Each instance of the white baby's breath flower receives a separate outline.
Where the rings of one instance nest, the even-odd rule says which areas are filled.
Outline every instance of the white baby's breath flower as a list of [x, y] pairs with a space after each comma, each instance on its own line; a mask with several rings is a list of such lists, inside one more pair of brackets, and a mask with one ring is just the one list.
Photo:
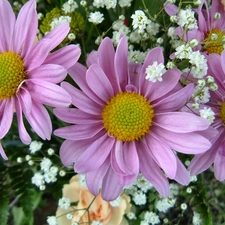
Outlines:
[[94, 12], [92, 12], [90, 13], [88, 21], [95, 24], [99, 24], [102, 23], [103, 19], [104, 21], [104, 15], [98, 11]]
[[72, 1], [70, 0], [69, 1], [64, 3], [62, 7], [62, 9], [65, 13], [69, 13], [74, 12], [77, 7], [78, 9], [78, 4], [73, 0]]
[[212, 110], [211, 108], [204, 107], [203, 109], [199, 110], [200, 114], [200, 116], [206, 119], [209, 123], [209, 125], [212, 124], [215, 118], [215, 114]]
[[41, 162], [40, 164], [41, 170], [45, 171], [45, 172], [49, 170], [50, 166], [52, 165], [52, 161], [48, 158], [44, 157]]
[[54, 216], [49, 216], [48, 215], [47, 220], [48, 225], [58, 225], [57, 218]]
[[154, 225], [161, 223], [160, 222], [159, 217], [156, 213], [152, 212], [145, 212], [144, 217], [145, 221], [146, 221], [151, 224]]
[[121, 8], [126, 7], [130, 7], [131, 5], [132, 0], [119, 0], [119, 4]]
[[44, 177], [43, 176], [40, 172], [36, 172], [32, 178], [31, 179], [32, 184], [37, 185], [35, 186], [39, 187], [45, 183], [44, 181]]
[[164, 64], [160, 63], [159, 65], [157, 61], [154, 61], [152, 65], [149, 65], [146, 69], [146, 74], [147, 74], [145, 78], [150, 81], [153, 82], [160, 81], [164, 80], [162, 78], [163, 74], [165, 74], [166, 70]]
[[62, 24], [67, 22], [68, 23], [72, 22], [71, 21], [71, 17], [69, 16], [61, 16], [57, 18], [54, 18], [50, 24], [51, 28], [51, 30], [52, 30]]
[[70, 206], [70, 199], [67, 197], [63, 197], [61, 198], [60, 198], [58, 202], [58, 206], [62, 209], [67, 210]]
[[188, 8], [186, 9], [181, 9], [178, 16], [179, 20], [178, 21], [178, 25], [179, 25], [184, 28], [189, 30], [196, 29], [198, 28], [197, 21], [194, 15], [195, 13], [192, 9]]
[[146, 28], [149, 23], [149, 20], [145, 14], [142, 10], [137, 10], [136, 9], [135, 14], [134, 14], [130, 17], [133, 19], [132, 24], [134, 29], [137, 29], [141, 32], [143, 32], [145, 28]]
[[120, 196], [114, 200], [109, 202], [112, 207], [118, 207], [120, 205], [121, 201], [121, 197]]
[[200, 218], [200, 214], [194, 211], [194, 214], [192, 220], [193, 225], [201, 225], [202, 223], [202, 219]]
[[29, 146], [29, 151], [33, 154], [38, 151], [42, 148], [43, 143], [39, 141], [32, 141]]
[[104, 0], [104, 2], [106, 9], [114, 9], [115, 8], [117, 4], [117, 0]]
[[144, 205], [146, 203], [147, 199], [146, 194], [140, 191], [136, 191], [138, 192], [135, 192], [133, 196], [133, 200], [136, 205]]

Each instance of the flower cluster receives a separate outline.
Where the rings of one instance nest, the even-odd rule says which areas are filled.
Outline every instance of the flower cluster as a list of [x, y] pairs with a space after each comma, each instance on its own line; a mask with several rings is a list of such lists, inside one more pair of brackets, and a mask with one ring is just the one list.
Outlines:
[[[225, 24], [225, 2], [220, 0], [207, 1], [201, 0], [188, 2], [181, 0], [178, 5], [174, 0], [159, 2], [143, 0], [99, 0], [89, 1], [67, 0], [59, 1], [29, 0], [22, 5], [15, 1], [0, 0], [0, 153], [2, 158], [1, 166], [11, 173], [13, 167], [24, 166], [24, 171], [29, 171], [29, 184], [43, 193], [47, 192], [58, 183], [63, 190], [58, 202], [56, 216], [49, 216], [47, 220], [49, 225], [66, 224], [118, 225], [135, 224], [152, 224], [169, 223], [168, 215], [171, 209], [177, 207], [180, 222], [186, 212], [192, 213], [192, 224], [198, 224], [210, 218], [202, 218], [196, 209], [182, 200], [194, 191], [203, 205], [207, 207], [206, 194], [197, 190], [204, 185], [195, 176], [209, 169], [213, 172], [216, 180], [225, 181]], [[11, 153], [12, 146], [23, 147], [22, 153]], [[15, 184], [17, 197], [26, 196], [22, 190], [18, 191]], [[7, 185], [5, 181], [0, 181], [0, 188]], [[29, 145], [28, 154], [25, 145]]]

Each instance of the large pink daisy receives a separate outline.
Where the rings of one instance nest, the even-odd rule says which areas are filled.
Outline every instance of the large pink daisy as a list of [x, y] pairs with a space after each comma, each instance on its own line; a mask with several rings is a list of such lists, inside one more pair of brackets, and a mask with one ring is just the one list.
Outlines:
[[[24, 114], [29, 123], [35, 132], [43, 139], [50, 139], [52, 131], [51, 121], [48, 113], [43, 104], [54, 107], [62, 107], [68, 106], [71, 102], [71, 97], [66, 91], [56, 84], [63, 80], [67, 74], [67, 69], [71, 67], [76, 62], [80, 55], [80, 49], [74, 45], [67, 46], [50, 54], [50, 52], [58, 46], [68, 33], [70, 28], [68, 24], [64, 24], [55, 29], [50, 32], [43, 38], [35, 44], [38, 25], [38, 21], [36, 9], [36, 0], [29, 0], [21, 9], [16, 20], [11, 6], [7, 0], [0, 0], [0, 91], [0, 140], [6, 135], [10, 128], [12, 123], [14, 111], [16, 111], [18, 122], [19, 136], [23, 143], [29, 144], [31, 139], [24, 126], [22, 115]], [[3, 158], [7, 158], [0, 142], [0, 152]]]
[[191, 170], [191, 174], [198, 174], [204, 171], [209, 168], [214, 163], [214, 172], [216, 179], [221, 181], [225, 180], [225, 63], [224, 65], [225, 59], [225, 51], [223, 51], [221, 56], [217, 54], [210, 54], [208, 57], [209, 70], [209, 74], [213, 76], [218, 86], [218, 90], [211, 92], [211, 96], [210, 101], [207, 105], [209, 107], [214, 111], [215, 115], [215, 120], [212, 126], [217, 129], [219, 133], [212, 143], [212, 147], [206, 152], [195, 156], [190, 165], [189, 168]]
[[60, 149], [60, 156], [64, 165], [68, 166], [74, 162], [74, 172], [86, 174], [87, 184], [92, 194], [97, 195], [101, 189], [103, 198], [107, 200], [115, 199], [121, 192], [123, 187], [133, 182], [140, 171], [155, 187], [162, 196], [167, 196], [169, 192], [169, 184], [166, 176], [177, 181], [182, 184], [189, 184], [189, 174], [173, 149], [179, 152], [190, 154], [197, 154], [207, 151], [211, 145], [207, 139], [195, 131], [206, 131], [208, 124], [206, 120], [189, 113], [177, 111], [187, 102], [195, 88], [191, 84], [182, 89], [179, 84], [180, 72], [176, 69], [168, 70], [163, 76], [163, 81], [151, 82], [145, 79], [147, 67], [155, 62], [165, 63], [161, 48], [152, 49], [147, 56], [143, 65], [128, 62], [127, 58], [128, 50], [128, 44], [126, 38], [122, 37], [115, 52], [112, 42], [109, 38], [105, 38], [97, 51], [91, 53], [87, 59], [88, 69], [78, 63], [67, 71], [81, 89], [73, 87], [70, 83], [63, 82], [62, 87], [69, 92], [72, 98], [72, 104], [77, 108], [56, 108], [54, 111], [57, 116], [64, 121], [75, 125], [57, 129], [54, 133], [58, 136], [66, 139]]

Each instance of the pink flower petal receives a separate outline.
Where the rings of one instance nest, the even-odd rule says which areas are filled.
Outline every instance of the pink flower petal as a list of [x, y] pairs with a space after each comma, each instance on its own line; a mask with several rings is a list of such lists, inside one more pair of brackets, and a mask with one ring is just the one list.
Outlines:
[[10, 128], [12, 123], [14, 111], [15, 106], [15, 102], [13, 97], [11, 98], [9, 98], [2, 101], [4, 101], [1, 105], [1, 109], [2, 111], [0, 115], [0, 139], [1, 139], [6, 135]]
[[159, 111], [163, 112], [168, 111], [175, 111], [183, 107], [185, 102], [186, 103], [189, 100], [192, 94], [193, 94], [194, 86], [193, 84], [190, 84], [182, 88], [178, 91], [174, 93], [164, 97], [159, 101], [157, 101], [154, 105], [154, 109], [156, 112]]
[[225, 133], [223, 132], [215, 141], [210, 149], [204, 153], [196, 155], [192, 160], [188, 168], [190, 171], [191, 169], [191, 175], [196, 175], [203, 172], [204, 171], [210, 167], [213, 163], [218, 150], [225, 137]]
[[111, 164], [114, 171], [119, 174], [122, 175], [130, 174], [130, 172], [127, 167], [124, 159], [124, 155], [123, 142], [121, 141], [117, 141], [116, 140], [115, 145], [112, 149], [111, 154]]
[[77, 159], [83, 152], [88, 146], [90, 144], [87, 140], [86, 142], [82, 141], [66, 140], [65, 140], [61, 146], [60, 149], [60, 158], [64, 166], [68, 167], [69, 166], [77, 160]]
[[106, 134], [104, 135], [93, 142], [84, 152], [78, 159], [75, 164], [74, 168], [76, 173], [86, 173], [96, 169], [100, 167], [106, 159], [110, 153], [115, 141], [115, 139], [110, 137]]
[[175, 180], [182, 185], [186, 185], [185, 186], [189, 184], [190, 180], [190, 175], [189, 173], [183, 164], [177, 156], [175, 154], [177, 161], [177, 172], [175, 178], [174, 176], [174, 180]]
[[31, 110], [32, 106], [32, 99], [29, 91], [27, 90], [22, 86], [21, 87], [17, 95], [17, 97], [20, 101], [21, 106], [22, 104], [23, 110], [24, 112], [25, 110], [27, 114], [29, 114]]
[[0, 31], [1, 29], [0, 36], [0, 52], [4, 52], [12, 49], [11, 43], [13, 36], [15, 21], [15, 15], [10, 4], [7, 0], [1, 0], [0, 3]]
[[[36, 1], [34, 0], [30, 0], [22, 7], [18, 15], [15, 26], [14, 39], [14, 46], [13, 48], [15, 53], [16, 51], [19, 55], [19, 53], [24, 57], [30, 50], [33, 45], [34, 45], [35, 39], [37, 34], [38, 22], [36, 7]], [[22, 50], [21, 54], [20, 52]]]
[[98, 195], [101, 188], [103, 179], [105, 176], [107, 172], [110, 165], [110, 163], [109, 156], [105, 161], [98, 169], [88, 172], [85, 176], [87, 185], [92, 194], [96, 196]]
[[122, 193], [123, 187], [123, 186], [118, 183], [119, 178], [118, 177], [118, 176], [113, 170], [110, 166], [103, 180], [102, 185], [102, 198], [107, 201], [112, 201], [116, 199]]
[[162, 197], [167, 197], [169, 194], [169, 183], [165, 176], [159, 167], [156, 163], [152, 158], [149, 152], [149, 150], [145, 143], [144, 144], [141, 140], [138, 144], [137, 148], [142, 150], [138, 152], [140, 163], [140, 170], [146, 179], [148, 179], [150, 182], [156, 189]]
[[[29, 134], [28, 134], [26, 129], [24, 125], [22, 111], [22, 106], [20, 105], [24, 104], [21, 102], [24, 101], [20, 99], [21, 95], [17, 96], [17, 100], [15, 102], [16, 113], [18, 124], [19, 136], [21, 140], [24, 144], [30, 144], [31, 140], [31, 138]], [[29, 111], [30, 113], [30, 110]]]
[[216, 179], [220, 181], [224, 181], [225, 179], [225, 150], [224, 145], [225, 147], [225, 141], [222, 142], [220, 146], [215, 157], [214, 164], [214, 172]]
[[190, 113], [182, 112], [168, 112], [164, 113], [159, 113], [155, 114], [154, 121], [154, 125], [156, 125], [166, 130], [178, 133], [186, 133], [193, 132], [199, 130], [203, 130], [207, 129], [209, 125], [206, 119], [203, 118]]
[[82, 64], [78, 63], [77, 63], [69, 69], [68, 72], [72, 78], [83, 92], [91, 99], [97, 103], [103, 106], [105, 103], [91, 90], [87, 83], [86, 76], [87, 69]]
[[149, 151], [152, 157], [155, 161], [165, 172], [168, 176], [169, 178], [174, 179], [177, 169], [177, 161], [174, 152], [166, 145], [154, 136], [150, 134], [145, 136], [146, 143], [149, 149]]
[[163, 81], [159, 82], [155, 82], [155, 83], [145, 80], [147, 86], [143, 89], [144, 93], [143, 94], [150, 102], [154, 102], [153, 101], [160, 98], [165, 95], [173, 89], [177, 84], [180, 78], [180, 74], [179, 70], [175, 69], [170, 69], [172, 70], [168, 70], [163, 76]]
[[111, 40], [107, 37], [101, 42], [101, 44], [98, 50], [99, 61], [99, 65], [107, 76], [111, 83], [113, 87], [114, 92], [117, 93], [117, 92], [121, 91], [118, 82], [115, 70], [114, 64], [115, 52], [114, 47]]
[[126, 165], [126, 171], [130, 171], [128, 172], [130, 173], [124, 176], [121, 176], [120, 181], [120, 182], [123, 186], [131, 184], [136, 178], [139, 172], [139, 160], [136, 147], [134, 142], [133, 141], [131, 142], [125, 142], [123, 146], [123, 155], [124, 161]]
[[46, 38], [41, 40], [31, 49], [31, 51], [27, 54], [25, 56], [24, 61], [24, 65], [27, 69], [28, 72], [40, 66], [45, 60], [49, 53], [51, 49], [51, 40]]
[[69, 94], [61, 87], [55, 84], [51, 83], [50, 82], [38, 79], [30, 79], [26, 81], [27, 86], [32, 97], [32, 99], [34, 99], [39, 102], [46, 105], [54, 107], [65, 107], [70, 105], [71, 103], [71, 98]]
[[158, 127], [152, 127], [152, 132], [153, 132], [165, 143], [172, 149], [176, 150], [176, 151], [188, 154], [198, 154], [207, 151], [211, 146], [211, 144], [207, 139], [200, 135], [196, 133], [177, 133], [169, 131], [166, 130]]
[[66, 77], [67, 73], [66, 69], [62, 66], [53, 64], [45, 64], [33, 70], [28, 73], [29, 79], [39, 79], [53, 83], [60, 83]]
[[124, 91], [126, 86], [128, 82], [128, 46], [127, 37], [123, 36], [120, 40], [117, 47], [114, 62], [115, 70], [118, 82], [121, 90]]
[[61, 24], [52, 30], [42, 38], [45, 39], [50, 39], [51, 41], [51, 47], [50, 51], [52, 50], [60, 44], [65, 38], [69, 32], [70, 28], [68, 23], [64, 22], [66, 23]]
[[54, 114], [60, 119], [68, 123], [77, 124], [86, 124], [101, 123], [102, 119], [100, 116], [91, 115], [80, 110], [75, 108], [63, 108], [59, 107], [61, 108], [55, 108], [54, 110]]
[[87, 69], [86, 77], [87, 83], [92, 91], [105, 102], [109, 101], [112, 96], [114, 96], [114, 92], [112, 86], [107, 77], [104, 73], [102, 69], [96, 64], [93, 65], [92, 64], [88, 70]]
[[62, 66], [66, 69], [68, 69], [76, 63], [80, 56], [81, 52], [80, 48], [78, 46], [74, 45], [68, 45], [54, 52], [49, 54], [44, 62], [44, 64], [57, 64]]
[[8, 160], [8, 157], [7, 157], [1, 144], [1, 141], [0, 144], [0, 153], [1, 157], [5, 160]]
[[51, 135], [52, 131], [52, 126], [50, 117], [47, 111], [43, 105], [39, 103], [35, 102], [33, 102], [31, 110], [30, 114], [29, 112], [28, 114], [24, 108], [22, 109], [24, 113], [26, 118], [33, 129], [41, 138], [45, 140], [45, 139], [50, 140]]
[[176, 15], [178, 11], [178, 7], [174, 4], [169, 3], [165, 3], [164, 6], [164, 8], [167, 14], [171, 16]]
[[87, 113], [94, 115], [101, 115], [102, 113], [102, 107], [97, 104], [97, 103], [93, 101], [84, 94], [81, 90], [77, 89], [70, 84], [66, 82], [63, 82], [61, 85], [70, 95], [72, 98], [72, 104], [81, 110]]
[[95, 135], [100, 132], [103, 128], [102, 124], [101, 123], [99, 124], [81, 124], [69, 126], [61, 128], [58, 129], [54, 131], [54, 134], [59, 137], [71, 140], [82, 140], [93, 137]]

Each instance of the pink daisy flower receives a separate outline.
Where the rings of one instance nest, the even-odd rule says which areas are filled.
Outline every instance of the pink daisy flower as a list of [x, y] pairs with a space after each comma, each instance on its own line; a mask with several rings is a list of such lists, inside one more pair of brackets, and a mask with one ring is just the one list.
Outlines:
[[190, 154], [204, 153], [211, 145], [210, 141], [195, 131], [205, 131], [208, 127], [207, 121], [190, 113], [178, 112], [191, 96], [194, 86], [190, 84], [183, 88], [179, 85], [180, 73], [176, 68], [166, 71], [161, 82], [151, 82], [146, 79], [146, 70], [149, 65], [164, 63], [163, 51], [159, 48], [152, 49], [147, 56], [143, 65], [128, 62], [127, 58], [128, 50], [128, 44], [126, 38], [122, 37], [115, 52], [112, 42], [109, 38], [105, 38], [97, 51], [91, 53], [87, 59], [88, 69], [77, 63], [67, 71], [81, 89], [75, 88], [71, 84], [63, 82], [62, 87], [69, 92], [72, 98], [72, 104], [77, 108], [57, 108], [53, 111], [60, 119], [74, 125], [57, 129], [53, 134], [66, 139], [60, 149], [60, 156], [64, 165], [68, 166], [74, 163], [74, 170], [78, 173], [86, 174], [87, 185], [93, 194], [97, 195], [101, 189], [103, 199], [110, 200], [115, 199], [121, 192], [124, 186], [132, 183], [140, 171], [155, 187], [162, 196], [167, 196], [169, 192], [169, 184], [165, 174], [171, 179], [174, 179], [180, 183], [185, 185], [189, 183], [189, 174], [175, 153], [174, 148], [179, 152]]
[[[181, 28], [177, 28], [177, 33], [179, 36], [183, 36], [182, 33], [185, 35], [185, 40], [197, 39], [201, 44], [202, 51], [209, 53], [207, 54], [216, 53], [221, 54], [223, 50], [223, 45], [224, 41], [223, 38], [225, 35], [225, 13], [224, 8], [220, 0], [214, 0], [212, 1], [210, 9], [206, 0], [203, 0], [200, 6], [196, 9], [194, 9], [197, 15], [198, 29], [194, 29], [186, 32]], [[170, 15], [174, 15], [177, 14], [178, 10], [177, 6], [170, 4], [166, 4], [165, 7], [166, 12]]]
[[[6, 0], [0, 0], [0, 93], [0, 140], [6, 135], [10, 128], [12, 123], [14, 111], [16, 112], [19, 134], [21, 141], [25, 144], [29, 144], [31, 139], [24, 126], [22, 115], [24, 114], [29, 123], [35, 132], [43, 139], [50, 139], [52, 128], [50, 117], [44, 105], [55, 107], [63, 107], [68, 106], [71, 102], [71, 97], [64, 89], [56, 84], [60, 82], [67, 76], [67, 69], [71, 67], [78, 59], [80, 55], [80, 49], [74, 45], [67, 46], [50, 54], [50, 52], [58, 46], [68, 33], [70, 28], [68, 24], [64, 24], [51, 31], [43, 38], [34, 45], [36, 37], [38, 25], [38, 21], [36, 9], [36, 0], [29, 0], [21, 9], [16, 19], [10, 3]], [[7, 158], [0, 142], [0, 152], [3, 158]]]
[[190, 163], [189, 168], [191, 170], [191, 174], [195, 175], [200, 173], [204, 171], [209, 168], [214, 163], [214, 172], [216, 179], [221, 181], [225, 180], [225, 64], [224, 66], [225, 58], [225, 51], [223, 50], [222, 55], [215, 54], [211, 54], [208, 56], [209, 72], [214, 78], [218, 86], [217, 90], [210, 93], [211, 95], [210, 102], [205, 105], [211, 108], [215, 114], [215, 118], [214, 122], [212, 126], [217, 129], [219, 133], [216, 137], [212, 143], [212, 147], [206, 152], [201, 154], [196, 155]]

